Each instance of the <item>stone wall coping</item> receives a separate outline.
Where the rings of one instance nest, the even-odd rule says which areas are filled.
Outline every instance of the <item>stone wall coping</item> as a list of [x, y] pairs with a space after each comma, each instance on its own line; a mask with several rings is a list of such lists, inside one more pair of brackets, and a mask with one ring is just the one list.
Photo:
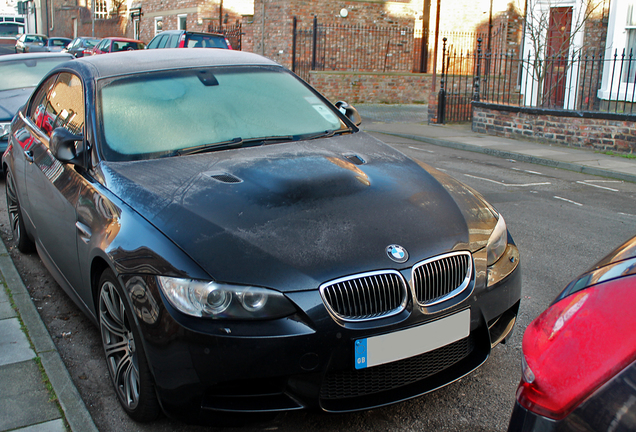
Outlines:
[[348, 71], [310, 71], [309, 74], [335, 75], [345, 75], [368, 76], [407, 76], [432, 77], [432, 74], [427, 73], [407, 72], [370, 72]]
[[474, 107], [478, 108], [489, 109], [500, 111], [504, 111], [537, 115], [549, 115], [559, 117], [586, 118], [614, 120], [621, 121], [636, 121], [636, 113], [632, 114], [624, 114], [594, 111], [576, 111], [557, 109], [553, 109], [537, 107], [526, 107], [510, 105], [490, 103], [486, 102], [477, 102], [473, 101], [472, 103]]

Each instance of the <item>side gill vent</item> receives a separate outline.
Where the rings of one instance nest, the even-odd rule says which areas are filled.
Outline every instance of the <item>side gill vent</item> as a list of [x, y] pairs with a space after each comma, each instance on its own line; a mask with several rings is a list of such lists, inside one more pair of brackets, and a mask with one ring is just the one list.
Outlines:
[[366, 163], [366, 161], [359, 156], [355, 154], [345, 154], [344, 156], [347, 160], [356, 165], [362, 165]]
[[213, 179], [223, 183], [231, 183], [229, 184], [237, 183], [241, 183], [242, 181], [241, 179], [231, 174], [230, 174], [223, 172], [210, 172], [206, 173], [208, 175]]

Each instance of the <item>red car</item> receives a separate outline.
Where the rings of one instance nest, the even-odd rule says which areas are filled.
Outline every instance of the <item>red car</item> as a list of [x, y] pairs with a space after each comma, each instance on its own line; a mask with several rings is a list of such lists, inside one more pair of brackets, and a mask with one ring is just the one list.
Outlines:
[[625, 432], [636, 430], [636, 316], [636, 236], [620, 246], [578, 278], [571, 282], [549, 307], [528, 326], [523, 337], [523, 368], [522, 379], [517, 391], [517, 399], [507, 432], [580, 432], [603, 431]]
[[145, 48], [145, 44], [141, 41], [127, 38], [113, 37], [103, 38], [92, 50], [92, 55], [102, 54], [122, 51], [139, 50]]

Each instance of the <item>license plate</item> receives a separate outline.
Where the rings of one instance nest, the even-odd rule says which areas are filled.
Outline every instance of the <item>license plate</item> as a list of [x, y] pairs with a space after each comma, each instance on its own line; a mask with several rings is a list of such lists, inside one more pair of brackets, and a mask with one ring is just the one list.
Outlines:
[[456, 314], [416, 327], [387, 334], [361, 339], [355, 341], [355, 369], [363, 369], [400, 360], [429, 352], [457, 341], [468, 336], [470, 332], [470, 308]]

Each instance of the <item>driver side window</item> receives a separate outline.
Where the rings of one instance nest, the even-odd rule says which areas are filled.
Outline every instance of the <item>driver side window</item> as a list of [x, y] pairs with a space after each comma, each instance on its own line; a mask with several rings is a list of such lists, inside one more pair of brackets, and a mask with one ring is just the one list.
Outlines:
[[50, 137], [51, 132], [58, 127], [63, 127], [75, 134], [83, 134], [84, 118], [84, 98], [82, 84], [78, 77], [69, 73], [61, 73], [50, 78], [42, 85], [33, 99], [29, 115], [31, 119], [44, 134]]

